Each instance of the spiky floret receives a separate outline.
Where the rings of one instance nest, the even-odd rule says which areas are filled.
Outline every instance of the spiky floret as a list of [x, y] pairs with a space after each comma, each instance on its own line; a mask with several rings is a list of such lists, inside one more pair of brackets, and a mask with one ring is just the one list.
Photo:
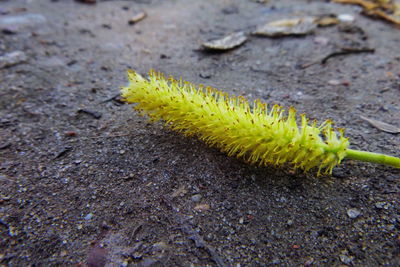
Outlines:
[[275, 105], [270, 108], [259, 100], [255, 100], [252, 105], [242, 97], [229, 96], [225, 93], [209, 87], [199, 86], [186, 82], [174, 80], [171, 76], [167, 81], [162, 74], [150, 71], [148, 80], [133, 71], [128, 72], [130, 85], [122, 88], [122, 96], [130, 103], [136, 103], [135, 109], [142, 114], [146, 114], [154, 121], [163, 120], [167, 126], [188, 136], [196, 136], [208, 144], [217, 147], [230, 156], [236, 156], [244, 159], [250, 163], [261, 165], [281, 165], [289, 163], [296, 169], [301, 169], [307, 171], [315, 167], [318, 167], [318, 175], [322, 170], [326, 173], [331, 173], [333, 168], [346, 156], [346, 151], [349, 145], [348, 139], [343, 136], [343, 131], [335, 132], [332, 128], [332, 124], [329, 120], [319, 125], [314, 120], [311, 125], [304, 114], [300, 115], [300, 122], [298, 126], [295, 108], [290, 108], [286, 116], [282, 107]]

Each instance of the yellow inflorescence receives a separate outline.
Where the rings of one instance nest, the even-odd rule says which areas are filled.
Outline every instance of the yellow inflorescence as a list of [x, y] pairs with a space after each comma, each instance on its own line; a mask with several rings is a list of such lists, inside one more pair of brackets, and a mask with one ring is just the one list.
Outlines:
[[331, 173], [333, 168], [346, 156], [346, 150], [349, 144], [348, 139], [343, 136], [343, 132], [336, 133], [332, 128], [330, 120], [317, 126], [315, 121], [310, 125], [305, 115], [301, 115], [300, 128], [296, 120], [296, 112], [294, 108], [290, 108], [286, 117], [283, 109], [278, 104], [270, 108], [265, 104], [256, 99], [251, 106], [243, 97], [235, 97], [209, 87], [197, 86], [187, 82], [177, 81], [172, 78], [167, 79], [161, 74], [150, 71], [148, 80], [133, 71], [128, 72], [130, 84], [122, 89], [122, 95], [128, 103], [136, 103], [134, 108], [142, 114], [146, 114], [153, 120], [163, 120], [167, 126], [188, 136], [196, 136], [208, 144], [217, 147], [231, 156], [236, 156], [244, 159], [248, 162], [262, 166], [269, 165], [279, 166], [288, 163], [296, 169], [301, 169], [306, 171], [317, 166], [319, 175], [322, 170], [326, 173]]

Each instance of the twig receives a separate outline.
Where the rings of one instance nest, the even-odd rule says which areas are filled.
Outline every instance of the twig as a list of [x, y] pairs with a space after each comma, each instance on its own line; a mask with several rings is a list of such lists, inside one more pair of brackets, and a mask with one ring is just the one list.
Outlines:
[[168, 197], [165, 196], [161, 198], [162, 202], [172, 211], [174, 212], [173, 216], [176, 222], [177, 221], [180, 225], [180, 229], [190, 237], [188, 238], [192, 240], [195, 242], [195, 246], [198, 248], [202, 248], [207, 251], [213, 261], [220, 267], [227, 267], [227, 266], [224, 261], [219, 255], [213, 247], [207, 244], [204, 240], [185, 220], [179, 213], [175, 212], [177, 210], [174, 206], [171, 201]]
[[207, 244], [201, 236], [189, 225], [184, 223], [181, 228], [186, 234], [190, 235], [189, 238], [190, 239], [194, 241], [197, 248], [202, 248], [206, 250], [209, 254], [213, 260], [218, 266], [223, 267], [227, 266], [222, 259], [218, 254], [214, 248]]
[[63, 156], [67, 153], [71, 151], [72, 149], [72, 147], [66, 146], [67, 147], [63, 147], [63, 149], [59, 152], [57, 154], [54, 158], [55, 159], [61, 158]]
[[321, 60], [321, 64], [326, 64], [327, 62], [330, 58], [342, 55], [354, 54], [363, 53], [374, 53], [376, 49], [372, 48], [344, 48], [340, 51], [334, 52], [326, 56]]
[[93, 111], [86, 109], [80, 109], [76, 112], [79, 113], [83, 113], [91, 116], [96, 119], [100, 119], [102, 116], [103, 115], [99, 112]]
[[365, 53], [374, 53], [376, 49], [372, 48], [342, 48], [342, 50], [340, 51], [333, 52], [329, 54], [321, 59], [314, 61], [315, 62], [306, 63], [300, 66], [303, 70], [304, 69], [316, 64], [322, 64], [322, 65], [326, 64], [329, 59], [333, 57], [344, 55], [354, 54]]
[[100, 102], [100, 104], [106, 103], [107, 102], [114, 101], [120, 104], [125, 104], [125, 102], [120, 98], [121, 96], [119, 92], [118, 94], [114, 95], [113, 96], [106, 99]]

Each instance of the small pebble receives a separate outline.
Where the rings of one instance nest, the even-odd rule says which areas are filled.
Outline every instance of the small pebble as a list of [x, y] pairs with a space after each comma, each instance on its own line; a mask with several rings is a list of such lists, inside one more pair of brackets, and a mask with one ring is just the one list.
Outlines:
[[340, 259], [342, 263], [347, 264], [347, 265], [351, 264], [352, 260], [352, 257], [350, 257], [346, 255], [343, 255], [343, 254], [339, 256]]
[[271, 263], [275, 265], [277, 265], [281, 264], [281, 261], [278, 259], [273, 259]]
[[346, 86], [350, 86], [351, 84], [351, 82], [347, 80], [343, 80], [345, 81], [342, 81], [342, 85]]
[[6, 54], [2, 56], [0, 56], [0, 68], [10, 67], [21, 63], [26, 61], [27, 59], [27, 57], [25, 53], [21, 51], [15, 51]]
[[338, 17], [339, 21], [343, 22], [350, 23], [354, 22], [355, 19], [353, 15], [349, 14], [342, 14], [338, 15]]
[[380, 209], [388, 209], [388, 206], [386, 202], [378, 202], [376, 203], [375, 204], [375, 208]]
[[199, 202], [202, 198], [203, 197], [199, 194], [196, 194], [192, 196], [191, 199], [193, 202]]
[[244, 223], [244, 218], [242, 217], [239, 219], [239, 223], [242, 224]]
[[60, 254], [61, 257], [63, 257], [67, 255], [69, 253], [65, 250], [62, 250]]
[[91, 213], [87, 214], [84, 218], [86, 220], [91, 220], [92, 219], [94, 215]]
[[351, 209], [347, 210], [347, 215], [352, 219], [354, 219], [358, 217], [361, 213], [358, 209]]
[[75, 137], [77, 135], [75, 131], [66, 131], [65, 134], [65, 136], [70, 137]]
[[312, 258], [308, 259], [304, 264], [306, 266], [312, 266], [314, 262], [314, 259]]
[[319, 36], [318, 36], [314, 38], [314, 42], [323, 46], [325, 46], [329, 43], [329, 39], [325, 37]]
[[336, 86], [340, 84], [340, 81], [339, 80], [331, 79], [333, 80], [329, 80], [328, 83], [330, 85]]

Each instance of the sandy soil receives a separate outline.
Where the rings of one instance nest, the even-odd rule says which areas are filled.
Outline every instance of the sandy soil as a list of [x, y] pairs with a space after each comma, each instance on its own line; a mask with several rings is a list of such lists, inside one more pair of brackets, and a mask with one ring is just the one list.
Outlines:
[[[353, 148], [400, 156], [400, 136], [382, 132], [360, 119], [361, 115], [400, 126], [400, 30], [387, 23], [361, 15], [359, 7], [334, 4], [326, 1], [271, 1], [265, 4], [250, 0], [100, 1], [94, 5], [67, 0], [2, 0], [0, 4], [0, 56], [17, 50], [25, 53], [26, 61], [0, 69], [0, 265], [5, 266], [87, 265], [92, 266], [314, 266], [397, 266], [400, 261], [400, 171], [394, 168], [346, 160], [330, 177], [317, 178], [313, 172], [306, 175], [273, 168], [257, 168], [225, 155], [197, 140], [185, 138], [139, 116], [130, 107], [118, 101], [119, 87], [127, 83], [126, 70], [130, 67], [144, 74], [151, 68], [197, 83], [206, 84], [251, 99], [260, 98], [267, 102], [291, 106], [320, 121], [330, 118], [345, 129]], [[243, 46], [225, 53], [206, 53], [199, 49], [202, 42], [236, 31], [252, 32], [256, 26], [275, 19], [328, 13], [355, 15], [354, 25], [320, 28], [307, 36], [270, 39], [251, 36]], [[343, 47], [373, 47], [376, 52], [332, 57], [327, 63], [301, 67]], [[149, 16], [134, 25], [128, 25], [129, 19], [143, 10]]]

